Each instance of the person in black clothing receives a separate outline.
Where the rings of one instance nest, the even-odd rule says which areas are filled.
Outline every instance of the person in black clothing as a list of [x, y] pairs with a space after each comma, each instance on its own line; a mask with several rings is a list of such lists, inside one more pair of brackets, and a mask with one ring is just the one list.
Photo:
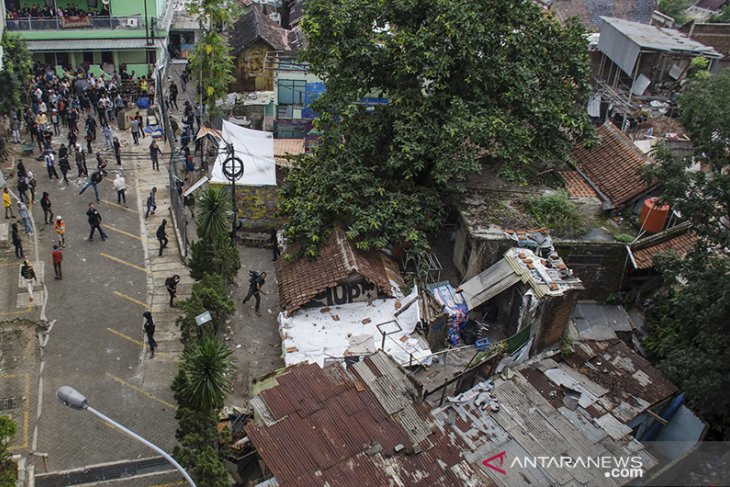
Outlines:
[[64, 182], [68, 184], [67, 174], [70, 169], [70, 164], [68, 158], [69, 153], [67, 147], [62, 143], [59, 149], [59, 167], [62, 173]]
[[22, 246], [22, 242], [19, 236], [18, 230], [17, 223], [12, 223], [11, 228], [12, 244], [14, 244], [16, 257], [21, 260], [24, 256], [24, 254]]
[[27, 175], [27, 171], [22, 160], [19, 160], [17, 166], [17, 177], [20, 179], [24, 179]]
[[280, 251], [278, 243], [278, 238], [276, 230], [272, 230], [270, 237], [271, 241], [273, 257], [272, 261], [276, 261], [279, 255], [280, 255]]
[[156, 232], [156, 236], [160, 244], [159, 254], [157, 255], [162, 256], [163, 250], [168, 244], [168, 240], [166, 232], [166, 228], [167, 220], [163, 219], [161, 223]]
[[156, 141], [153, 140], [149, 148], [151, 160], [152, 160], [152, 164], [153, 170], [159, 171], [159, 161], [158, 156], [162, 154], [162, 153], [158, 146]]
[[255, 271], [251, 271], [251, 276], [249, 281], [250, 285], [248, 293], [244, 299], [242, 304], [244, 304], [253, 296], [255, 300], [255, 310], [256, 314], [259, 314], [260, 300], [260, 293], [268, 294], [262, 290], [262, 287], [265, 283], [266, 272], [256, 273]]
[[96, 139], [96, 127], [97, 123], [96, 121], [91, 114], [89, 114], [86, 121], [85, 125], [86, 129], [90, 132], [92, 136], [92, 140], [95, 141]]
[[169, 94], [170, 106], [174, 106], [176, 111], [179, 110], [177, 103], [178, 91], [178, 89], [174, 81], [170, 83], [169, 90]]
[[116, 159], [117, 165], [121, 165], [121, 145], [117, 137], [113, 137], [113, 146], [114, 154]]
[[52, 209], [52, 204], [50, 200], [49, 193], [47, 192], [43, 192], [42, 197], [40, 201], [40, 204], [44, 214], [44, 224], [52, 224], [54, 221], [54, 215]]
[[93, 204], [94, 203], [89, 203], [89, 208], [86, 213], [88, 218], [88, 222], [91, 228], [90, 234], [88, 240], [93, 242], [93, 235], [95, 230], [98, 230], [101, 237], [102, 241], [106, 240], [107, 236], [104, 232], [101, 226], [102, 218], [100, 214], [96, 209]]
[[28, 204], [28, 199], [27, 190], [28, 192], [27, 176], [19, 178], [17, 183], [18, 195], [19, 200], [24, 203]]
[[174, 275], [166, 279], [165, 284], [167, 290], [170, 295], [170, 307], [174, 307], [173, 299], [175, 298], [176, 294], [176, 287], [180, 280], [180, 275]]
[[151, 356], [154, 357], [154, 352], [156, 348], [157, 344], [154, 339], [155, 327], [151, 312], [147, 311], [143, 313], [143, 317], [145, 318], [145, 322], [143, 326], [143, 329], [147, 337], [148, 343], [150, 350]]

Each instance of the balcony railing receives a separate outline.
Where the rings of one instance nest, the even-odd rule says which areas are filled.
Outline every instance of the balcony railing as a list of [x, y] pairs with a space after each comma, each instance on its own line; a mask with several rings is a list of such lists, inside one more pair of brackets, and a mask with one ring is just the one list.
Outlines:
[[144, 20], [144, 16], [127, 16], [123, 17], [105, 16], [96, 16], [70, 17], [48, 17], [30, 18], [6, 19], [6, 29], [10, 31], [20, 31], [77, 30], [81, 29], [88, 30], [94, 29], [125, 30], [137, 30], [145, 28]]

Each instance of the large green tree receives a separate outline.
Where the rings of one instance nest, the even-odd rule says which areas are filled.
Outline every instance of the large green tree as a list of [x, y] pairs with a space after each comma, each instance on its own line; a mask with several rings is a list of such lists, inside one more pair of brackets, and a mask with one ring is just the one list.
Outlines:
[[[656, 304], [647, 317], [650, 334], [645, 343], [648, 350], [658, 359], [657, 367], [684, 390], [692, 407], [707, 419], [713, 428], [730, 438], [730, 395], [717, 393], [730, 388], [730, 377], [726, 370], [730, 355], [730, 262], [726, 250], [730, 244], [727, 219], [730, 214], [730, 116], [726, 107], [730, 94], [730, 69], [719, 75], [695, 80], [680, 98], [681, 120], [696, 149], [693, 157], [678, 158], [665, 148], [661, 148], [655, 153], [658, 162], [649, 173], [649, 177], [662, 185], [662, 198], [691, 223], [699, 239], [696, 249], [683, 258], [675, 256], [657, 256], [656, 261], [666, 285], [656, 298]], [[687, 170], [695, 162], [700, 162], [702, 170]]]
[[[304, 251], [312, 256], [333, 226], [340, 223], [361, 249], [403, 244], [422, 249], [427, 246], [427, 234], [440, 226], [444, 216], [443, 197], [462, 188], [464, 182], [480, 168], [479, 157], [500, 163], [502, 174], [523, 181], [553, 161], [563, 160], [572, 144], [592, 132], [585, 115], [589, 68], [584, 30], [574, 22], [565, 26], [545, 16], [531, 1], [467, 0], [309, 0], [303, 25], [310, 45], [302, 55], [312, 71], [323, 79], [328, 90], [314, 103], [321, 143], [286, 180], [282, 212], [288, 216], [287, 237], [304, 241]], [[371, 106], [359, 102], [365, 97], [387, 98], [387, 104]]]
[[190, 57], [190, 66], [193, 79], [200, 90], [206, 107], [210, 113], [218, 112], [214, 101], [224, 97], [228, 92], [228, 88], [235, 80], [233, 73], [234, 65], [233, 58], [229, 55], [230, 47], [226, 41], [225, 30], [235, 19], [239, 11], [236, 3], [230, 0], [202, 0], [189, 3], [188, 11], [193, 15], [197, 16], [200, 27], [200, 37]]
[[17, 35], [6, 31], [2, 33], [3, 61], [3, 68], [0, 72], [0, 113], [6, 113], [13, 109], [21, 108], [21, 96], [32, 76], [32, 58], [27, 48], [25, 41]]

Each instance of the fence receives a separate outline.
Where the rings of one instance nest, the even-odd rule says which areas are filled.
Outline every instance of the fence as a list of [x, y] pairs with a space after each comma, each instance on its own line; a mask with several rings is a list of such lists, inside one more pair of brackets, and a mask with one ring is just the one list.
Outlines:
[[139, 30], [145, 28], [145, 20], [143, 16], [128, 16], [124, 17], [104, 16], [85, 16], [83, 17], [30, 17], [6, 20], [6, 27], [8, 31], [32, 31], [90, 29], [108, 29]]

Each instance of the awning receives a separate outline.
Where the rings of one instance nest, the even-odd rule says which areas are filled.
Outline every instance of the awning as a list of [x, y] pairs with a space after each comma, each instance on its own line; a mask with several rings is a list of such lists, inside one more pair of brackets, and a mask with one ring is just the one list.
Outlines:
[[505, 259], [503, 259], [460, 286], [461, 293], [470, 311], [496, 296], [503, 291], [509, 288], [521, 280], [520, 276], [514, 272], [513, 268], [509, 265]]
[[236, 180], [235, 185], [252, 186], [276, 186], [276, 167], [275, 169], [273, 135], [268, 132], [252, 130], [240, 127], [224, 120], [218, 154], [211, 175], [211, 183], [218, 184], [231, 184], [223, 172], [223, 163], [228, 157], [226, 149], [227, 143], [231, 143], [234, 147], [236, 157], [244, 163], [244, 173]]
[[71, 51], [94, 50], [144, 49], [158, 47], [157, 42], [155, 45], [149, 46], [144, 38], [136, 39], [90, 39], [68, 40], [32, 40], [26, 41], [28, 49], [33, 52], [44, 51]]

